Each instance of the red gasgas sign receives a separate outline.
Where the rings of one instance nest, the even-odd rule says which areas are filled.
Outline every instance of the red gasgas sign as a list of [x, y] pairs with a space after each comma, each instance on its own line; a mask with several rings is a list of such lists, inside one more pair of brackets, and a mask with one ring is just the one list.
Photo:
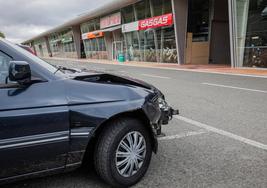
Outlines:
[[164, 26], [169, 26], [173, 24], [173, 17], [172, 13], [163, 15], [155, 17], [154, 17], [139, 21], [138, 28], [138, 30], [145, 30], [151, 28], [163, 27]]

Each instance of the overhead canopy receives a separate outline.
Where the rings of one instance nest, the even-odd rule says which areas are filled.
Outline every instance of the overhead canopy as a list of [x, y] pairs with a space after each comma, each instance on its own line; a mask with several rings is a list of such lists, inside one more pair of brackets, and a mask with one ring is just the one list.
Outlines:
[[117, 26], [105, 29], [93, 31], [91, 32], [89, 32], [87, 33], [96, 34], [101, 32], [105, 33], [106, 32], [111, 32], [116, 30], [121, 29], [122, 26], [120, 25]]
[[113, 27], [101, 30], [103, 32], [111, 32], [122, 28], [122, 26], [120, 25]]

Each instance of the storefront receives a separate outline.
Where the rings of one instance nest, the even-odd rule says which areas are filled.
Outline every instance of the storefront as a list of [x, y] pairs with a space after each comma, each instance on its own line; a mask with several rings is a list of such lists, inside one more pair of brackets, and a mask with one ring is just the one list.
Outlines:
[[51, 55], [54, 57], [64, 57], [77, 58], [77, 55], [73, 38], [73, 33], [71, 29], [66, 29], [68, 30], [64, 30], [64, 31], [51, 34], [48, 38], [49, 43], [51, 52]]
[[106, 59], [107, 57], [106, 46], [104, 40], [104, 33], [100, 31], [100, 22], [99, 18], [98, 18], [82, 24], [81, 25], [82, 38], [84, 47], [84, 51], [86, 55], [86, 58], [102, 59]]
[[122, 38], [118, 39], [116, 37], [116, 32], [120, 34], [121, 26], [121, 14], [120, 12], [116, 12], [102, 17], [97, 18], [88, 22], [81, 24], [81, 30], [84, 49], [86, 56], [86, 58], [99, 59], [111, 59], [112, 57], [112, 48], [113, 42], [117, 40], [116, 39], [120, 41], [121, 39]]
[[122, 31], [124, 38], [124, 46], [126, 58], [130, 61], [141, 61], [154, 62], [173, 63], [177, 63], [177, 52], [176, 48], [174, 27], [172, 9], [172, 2], [169, 0], [159, 1], [161, 0], [156, 1], [144, 0], [146, 1], [141, 1], [132, 6], [129, 6], [122, 9], [122, 14], [123, 20]]
[[128, 61], [141, 61], [156, 62], [177, 63], [177, 55], [173, 23], [172, 6], [171, 0], [156, 0], [152, 2], [151, 0], [144, 0], [123, 8], [116, 12], [103, 16], [82, 24], [81, 25], [82, 38], [85, 52], [87, 58], [102, 59], [116, 59], [120, 53], [123, 53]]
[[49, 57], [49, 54], [46, 42], [44, 38], [40, 38], [39, 40], [35, 40], [31, 46], [33, 46], [33, 48], [36, 54], [41, 57]]
[[166, 63], [191, 64], [205, 64], [226, 65], [234, 67], [246, 67], [267, 68], [267, 0], [119, 0], [115, 1], [111, 1], [104, 6], [74, 19], [56, 28], [46, 32], [24, 43], [32, 45], [39, 56], [67, 57], [117, 60], [119, 54], [123, 54], [127, 61], [157, 62]]
[[231, 65], [230, 44], [229, 21], [228, 0], [188, 0], [188, 15], [187, 28], [186, 59], [185, 64], [212, 64]]

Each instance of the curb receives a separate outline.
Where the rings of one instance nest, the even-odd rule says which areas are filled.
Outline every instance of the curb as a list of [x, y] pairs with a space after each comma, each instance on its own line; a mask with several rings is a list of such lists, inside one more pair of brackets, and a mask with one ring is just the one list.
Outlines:
[[225, 67], [220, 68], [216, 68], [221, 70], [219, 71], [217, 71], [213, 69], [207, 69], [209, 68], [203, 69], [205, 68], [201, 69], [179, 68], [154, 66], [151, 66], [151, 63], [147, 64], [143, 63], [145, 64], [137, 63], [139, 64], [133, 63], [121, 63], [114, 61], [111, 62], [106, 60], [97, 60], [83, 59], [62, 58], [44, 58], [42, 59], [48, 60], [63, 61], [63, 60], [67, 61], [71, 61], [83, 63], [103, 64], [107, 65], [126, 66], [135, 67], [150, 68], [155, 69], [172, 70], [176, 71], [195, 72], [199, 73], [216, 74], [224, 75], [239, 76], [248, 77], [261, 78], [266, 79], [267, 77], [267, 68], [266, 70], [249, 68], [243, 68], [238, 70], [249, 70], [253, 69], [255, 71], [260, 71], [258, 72], [265, 71], [266, 71], [266, 76], [265, 74], [263, 75], [238, 73], [228, 72], [227, 71], [223, 72], [222, 72]]

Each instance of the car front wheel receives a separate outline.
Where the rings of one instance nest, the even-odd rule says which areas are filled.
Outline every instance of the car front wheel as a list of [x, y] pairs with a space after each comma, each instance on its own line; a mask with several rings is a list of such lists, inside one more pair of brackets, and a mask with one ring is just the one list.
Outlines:
[[95, 167], [98, 174], [109, 184], [115, 187], [127, 187], [136, 184], [145, 174], [149, 166], [150, 161], [152, 152], [150, 136], [145, 126], [142, 122], [132, 118], [125, 118], [116, 120], [110, 123], [100, 136], [98, 142], [96, 146], [95, 155]]

